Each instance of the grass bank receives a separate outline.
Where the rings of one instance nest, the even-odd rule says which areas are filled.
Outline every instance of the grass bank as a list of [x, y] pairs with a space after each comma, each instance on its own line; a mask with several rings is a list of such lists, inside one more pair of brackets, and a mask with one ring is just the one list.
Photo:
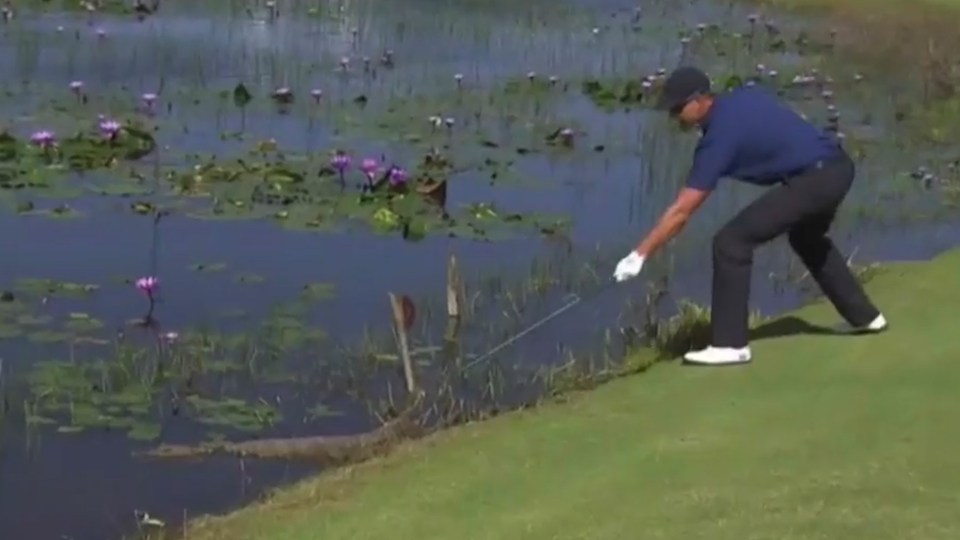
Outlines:
[[955, 95], [960, 75], [959, 63], [955, 52], [960, 44], [960, 35], [955, 30], [960, 19], [960, 0], [746, 0], [761, 7], [814, 14], [822, 20], [821, 31], [836, 31], [839, 59], [854, 61], [858, 67], [889, 76], [894, 74], [901, 79], [918, 78], [929, 90], [927, 97], [931, 99], [951, 98]]
[[893, 265], [867, 285], [891, 321], [891, 329], [883, 335], [857, 337], [822, 334], [816, 325], [834, 325], [836, 316], [828, 305], [817, 304], [759, 327], [754, 344], [756, 361], [749, 367], [708, 369], [663, 363], [642, 376], [621, 379], [557, 404], [459, 428], [406, 447], [388, 458], [306, 481], [277, 493], [268, 501], [223, 517], [195, 520], [187, 533], [190, 540], [425, 539], [658, 539], [951, 539], [960, 538], [960, 468], [955, 466], [960, 445], [960, 424], [954, 418], [960, 407], [960, 345], [954, 307], [960, 304], [960, 249], [929, 262]]
[[913, 142], [933, 147], [944, 145], [951, 146], [960, 136], [960, 57], [955, 52], [960, 49], [960, 34], [956, 30], [960, 20], [960, 0], [744, 0], [761, 11], [775, 14], [783, 11], [811, 15], [818, 23], [813, 31], [825, 38], [828, 34], [836, 46], [834, 54], [825, 61], [826, 72], [843, 80], [855, 72], [865, 76], [868, 81], [882, 81], [892, 89], [889, 104], [897, 113], [898, 131]]

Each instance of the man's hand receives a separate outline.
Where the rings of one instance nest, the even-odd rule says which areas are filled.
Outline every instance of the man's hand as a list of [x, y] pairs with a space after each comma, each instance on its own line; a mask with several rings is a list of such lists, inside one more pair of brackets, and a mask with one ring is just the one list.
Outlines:
[[636, 277], [642, 269], [645, 258], [635, 251], [631, 251], [627, 256], [620, 260], [616, 267], [614, 274], [614, 279], [619, 282]]

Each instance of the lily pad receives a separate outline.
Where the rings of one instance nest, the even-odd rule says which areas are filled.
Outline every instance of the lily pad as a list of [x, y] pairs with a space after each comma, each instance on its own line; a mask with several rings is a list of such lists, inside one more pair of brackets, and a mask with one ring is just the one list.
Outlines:
[[217, 272], [225, 270], [228, 266], [224, 263], [197, 263], [190, 266], [190, 270], [201, 272]]

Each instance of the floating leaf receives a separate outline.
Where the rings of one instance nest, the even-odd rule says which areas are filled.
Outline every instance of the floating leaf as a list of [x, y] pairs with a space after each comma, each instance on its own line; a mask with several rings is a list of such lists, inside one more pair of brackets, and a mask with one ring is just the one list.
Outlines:
[[265, 282], [266, 280], [264, 277], [256, 274], [240, 274], [235, 277], [235, 280], [240, 283], [251, 284], [256, 284]]
[[155, 440], [160, 437], [161, 431], [161, 427], [158, 423], [150, 422], [137, 422], [127, 433], [128, 437], [135, 440], [142, 441], [148, 441]]
[[17, 327], [3, 324], [0, 324], [0, 339], [10, 339], [18, 337], [22, 335], [23, 331]]
[[243, 108], [252, 100], [252, 96], [244, 84], [238, 83], [235, 87], [233, 91], [233, 98], [234, 104], [238, 107]]
[[335, 285], [330, 283], [311, 283], [304, 286], [302, 290], [302, 295], [313, 300], [323, 300], [333, 298], [335, 295]]
[[330, 417], [342, 416], [343, 412], [333, 409], [322, 403], [317, 403], [317, 404], [307, 409], [306, 411], [308, 419], [316, 419]]
[[198, 263], [190, 265], [190, 269], [194, 271], [207, 272], [218, 272], [226, 269], [227, 265], [224, 263]]
[[96, 291], [100, 286], [93, 284], [87, 284], [68, 282], [60, 282], [48, 279], [31, 278], [17, 279], [16, 288], [25, 293], [59, 296], [78, 297], [86, 296]]
[[33, 342], [42, 343], [51, 343], [68, 341], [72, 337], [69, 333], [50, 330], [40, 330], [42, 331], [35, 332], [28, 335], [28, 339]]

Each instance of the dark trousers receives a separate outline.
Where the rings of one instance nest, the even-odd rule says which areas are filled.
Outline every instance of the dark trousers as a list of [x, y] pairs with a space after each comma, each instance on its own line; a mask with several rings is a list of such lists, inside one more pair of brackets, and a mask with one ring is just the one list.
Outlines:
[[840, 158], [821, 163], [773, 188], [746, 207], [718, 232], [713, 239], [712, 330], [713, 346], [743, 348], [748, 344], [749, 293], [754, 249], [786, 232], [792, 248], [806, 266], [813, 278], [844, 319], [853, 326], [867, 325], [880, 314], [872, 303], [827, 234], [838, 208], [850, 189], [855, 173], [854, 162], [844, 153]]

